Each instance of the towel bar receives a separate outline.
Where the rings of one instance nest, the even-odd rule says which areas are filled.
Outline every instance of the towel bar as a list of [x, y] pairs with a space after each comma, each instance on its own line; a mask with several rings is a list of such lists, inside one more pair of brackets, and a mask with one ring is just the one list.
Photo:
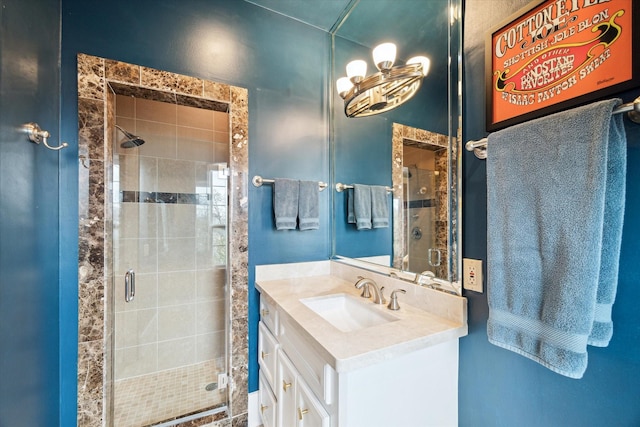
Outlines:
[[[335, 188], [337, 192], [341, 192], [347, 189], [351, 189], [355, 187], [354, 186], [340, 183], [335, 184]], [[392, 192], [395, 190], [392, 188], [387, 186], [386, 188], [387, 192]]]
[[[264, 178], [258, 175], [257, 175], [252, 178], [252, 182], [254, 186], [259, 187], [260, 187], [264, 184], [272, 184], [276, 181], [274, 179], [270, 179]], [[320, 181], [318, 183], [319, 187], [319, 191], [323, 191], [328, 185], [327, 183]]]
[[[635, 123], [640, 124], [640, 96], [632, 102], [621, 105], [613, 110], [612, 114], [628, 113], [628, 118]], [[487, 143], [488, 139], [486, 137], [479, 140], [469, 140], [465, 145], [466, 151], [473, 151], [476, 157], [480, 159], [487, 159]]]

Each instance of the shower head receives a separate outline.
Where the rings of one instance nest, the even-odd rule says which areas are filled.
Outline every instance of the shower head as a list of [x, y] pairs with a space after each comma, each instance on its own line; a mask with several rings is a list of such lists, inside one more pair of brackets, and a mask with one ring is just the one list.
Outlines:
[[145, 142], [143, 139], [127, 131], [121, 127], [117, 125], [114, 126], [124, 134], [126, 138], [120, 145], [123, 148], [132, 148], [137, 147], [144, 144]]

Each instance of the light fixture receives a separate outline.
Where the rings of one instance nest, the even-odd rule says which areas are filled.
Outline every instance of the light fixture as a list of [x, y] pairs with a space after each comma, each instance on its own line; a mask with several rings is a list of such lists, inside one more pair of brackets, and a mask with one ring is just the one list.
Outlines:
[[373, 48], [373, 58], [378, 72], [370, 76], [366, 76], [367, 62], [359, 59], [349, 62], [346, 67], [347, 77], [342, 77], [337, 80], [336, 85], [338, 93], [344, 100], [344, 112], [349, 117], [363, 117], [381, 113], [397, 107], [412, 98], [419, 89], [423, 78], [429, 71], [430, 61], [427, 57], [417, 56], [408, 60], [405, 65], [399, 65], [393, 66], [396, 56], [396, 46], [392, 43], [383, 43]]

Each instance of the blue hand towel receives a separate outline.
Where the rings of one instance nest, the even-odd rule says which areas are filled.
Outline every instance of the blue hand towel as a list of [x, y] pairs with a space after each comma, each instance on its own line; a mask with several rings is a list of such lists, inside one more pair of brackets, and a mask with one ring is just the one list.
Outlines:
[[[612, 273], [604, 282], [600, 282], [602, 260], [606, 258], [617, 265], [621, 219], [621, 207], [624, 203], [624, 184], [608, 181], [609, 173], [626, 162], [621, 144], [625, 144], [621, 118], [611, 114], [619, 99], [600, 102], [538, 119], [497, 132], [489, 136], [487, 168], [488, 220], [488, 287], [489, 315], [487, 330], [489, 342], [525, 356], [560, 374], [573, 378], [581, 378], [587, 366], [587, 345], [595, 323], [598, 295], [615, 295], [615, 278]], [[604, 227], [605, 205], [617, 207], [605, 211], [620, 220]], [[605, 305], [611, 301], [601, 298]]]
[[371, 189], [369, 185], [354, 184], [354, 211], [356, 222], [356, 226], [357, 230], [366, 230], [371, 229], [372, 225], [371, 220], [372, 209], [371, 198]]
[[389, 226], [389, 199], [386, 187], [382, 186], [371, 186], [372, 214], [372, 224], [373, 228], [384, 228]]
[[308, 230], [319, 229], [319, 183], [316, 181], [299, 181], [299, 188], [298, 212], [299, 228], [301, 230]]
[[354, 207], [354, 192], [353, 188], [349, 188], [348, 190], [347, 188], [347, 223], [354, 224], [356, 223]]
[[299, 182], [296, 180], [277, 178], [274, 181], [274, 199], [273, 203], [276, 228], [278, 230], [286, 230], [295, 229], [297, 224], [299, 191]]

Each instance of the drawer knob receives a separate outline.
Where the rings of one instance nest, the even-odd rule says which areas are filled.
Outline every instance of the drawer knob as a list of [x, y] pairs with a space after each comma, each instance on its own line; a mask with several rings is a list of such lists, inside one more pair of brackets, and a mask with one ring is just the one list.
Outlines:
[[287, 382], [283, 380], [283, 390], [286, 392], [287, 391], [290, 386], [291, 388], [292, 383], [285, 383]]
[[268, 316], [269, 314], [269, 310], [267, 309], [262, 309], [261, 312], [261, 316], [264, 317]]
[[269, 354], [269, 353], [262, 351], [261, 353], [261, 357], [263, 360], [270, 355]]
[[303, 420], [303, 416], [309, 412], [309, 410], [307, 409], [298, 408], [298, 412], [299, 420]]
[[260, 407], [261, 413], [264, 413], [267, 408], [268, 410], [268, 406], [266, 405], [262, 405], [262, 403]]

